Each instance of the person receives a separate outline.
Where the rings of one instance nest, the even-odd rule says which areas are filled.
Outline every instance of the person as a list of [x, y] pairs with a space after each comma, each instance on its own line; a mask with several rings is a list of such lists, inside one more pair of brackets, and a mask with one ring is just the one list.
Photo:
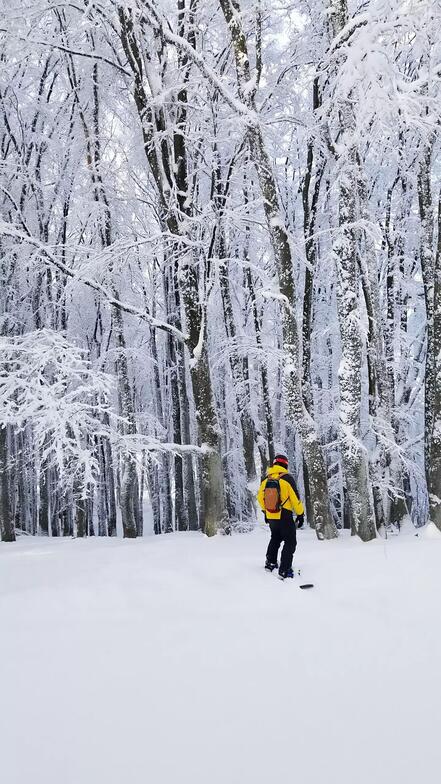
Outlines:
[[[297, 543], [296, 532], [297, 527], [302, 527], [304, 518], [304, 508], [298, 494], [294, 479], [288, 471], [288, 458], [283, 454], [277, 454], [273, 462], [260, 486], [257, 497], [258, 502], [265, 515], [265, 521], [269, 523], [271, 531], [271, 537], [266, 556], [265, 569], [271, 572], [278, 567], [278, 554], [281, 543], [284, 542], [280, 560], [279, 577], [283, 579], [294, 576], [292, 568], [292, 562]], [[295, 514], [297, 518], [297, 526], [294, 516]]]

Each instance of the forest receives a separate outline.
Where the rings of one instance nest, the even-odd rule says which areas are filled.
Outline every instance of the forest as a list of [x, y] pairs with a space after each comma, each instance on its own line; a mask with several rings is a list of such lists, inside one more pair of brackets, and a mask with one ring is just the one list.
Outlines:
[[0, 536], [9, 543], [19, 536], [134, 538], [177, 531], [247, 532], [257, 523], [256, 490], [277, 450], [285, 450], [306, 506], [306, 520], [321, 541], [334, 538], [345, 528], [365, 542], [412, 523], [417, 529], [430, 521], [441, 530], [441, 5], [423, 0], [75, 0], [0, 1]]

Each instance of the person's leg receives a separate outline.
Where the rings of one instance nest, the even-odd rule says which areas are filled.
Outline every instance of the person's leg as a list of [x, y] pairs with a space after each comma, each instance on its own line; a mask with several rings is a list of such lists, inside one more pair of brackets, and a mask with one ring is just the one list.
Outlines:
[[283, 530], [283, 536], [284, 546], [281, 553], [280, 572], [287, 573], [292, 567], [293, 558], [296, 547], [296, 528], [294, 520], [291, 515], [291, 519], [282, 520]]
[[268, 547], [266, 555], [266, 562], [272, 564], [276, 564], [277, 562], [279, 548], [282, 541], [282, 534], [280, 526], [281, 520], [274, 520], [270, 522], [271, 538]]

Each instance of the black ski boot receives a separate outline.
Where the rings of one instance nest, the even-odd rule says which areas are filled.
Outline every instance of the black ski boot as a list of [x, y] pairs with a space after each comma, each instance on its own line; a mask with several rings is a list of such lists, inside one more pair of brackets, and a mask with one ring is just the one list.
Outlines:
[[279, 579], [284, 580], [288, 578], [294, 578], [294, 573], [292, 568], [285, 571], [281, 570], [280, 569], [278, 575]]
[[279, 567], [277, 563], [271, 563], [268, 561], [266, 561], [264, 569], [269, 572], [272, 572]]

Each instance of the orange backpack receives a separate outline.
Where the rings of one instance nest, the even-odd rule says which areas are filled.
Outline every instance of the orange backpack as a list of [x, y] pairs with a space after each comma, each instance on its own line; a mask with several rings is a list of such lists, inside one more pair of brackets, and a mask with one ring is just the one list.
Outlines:
[[264, 491], [264, 504], [266, 512], [273, 514], [280, 512], [281, 506], [281, 497], [279, 480], [270, 478], [271, 479], [267, 479]]

